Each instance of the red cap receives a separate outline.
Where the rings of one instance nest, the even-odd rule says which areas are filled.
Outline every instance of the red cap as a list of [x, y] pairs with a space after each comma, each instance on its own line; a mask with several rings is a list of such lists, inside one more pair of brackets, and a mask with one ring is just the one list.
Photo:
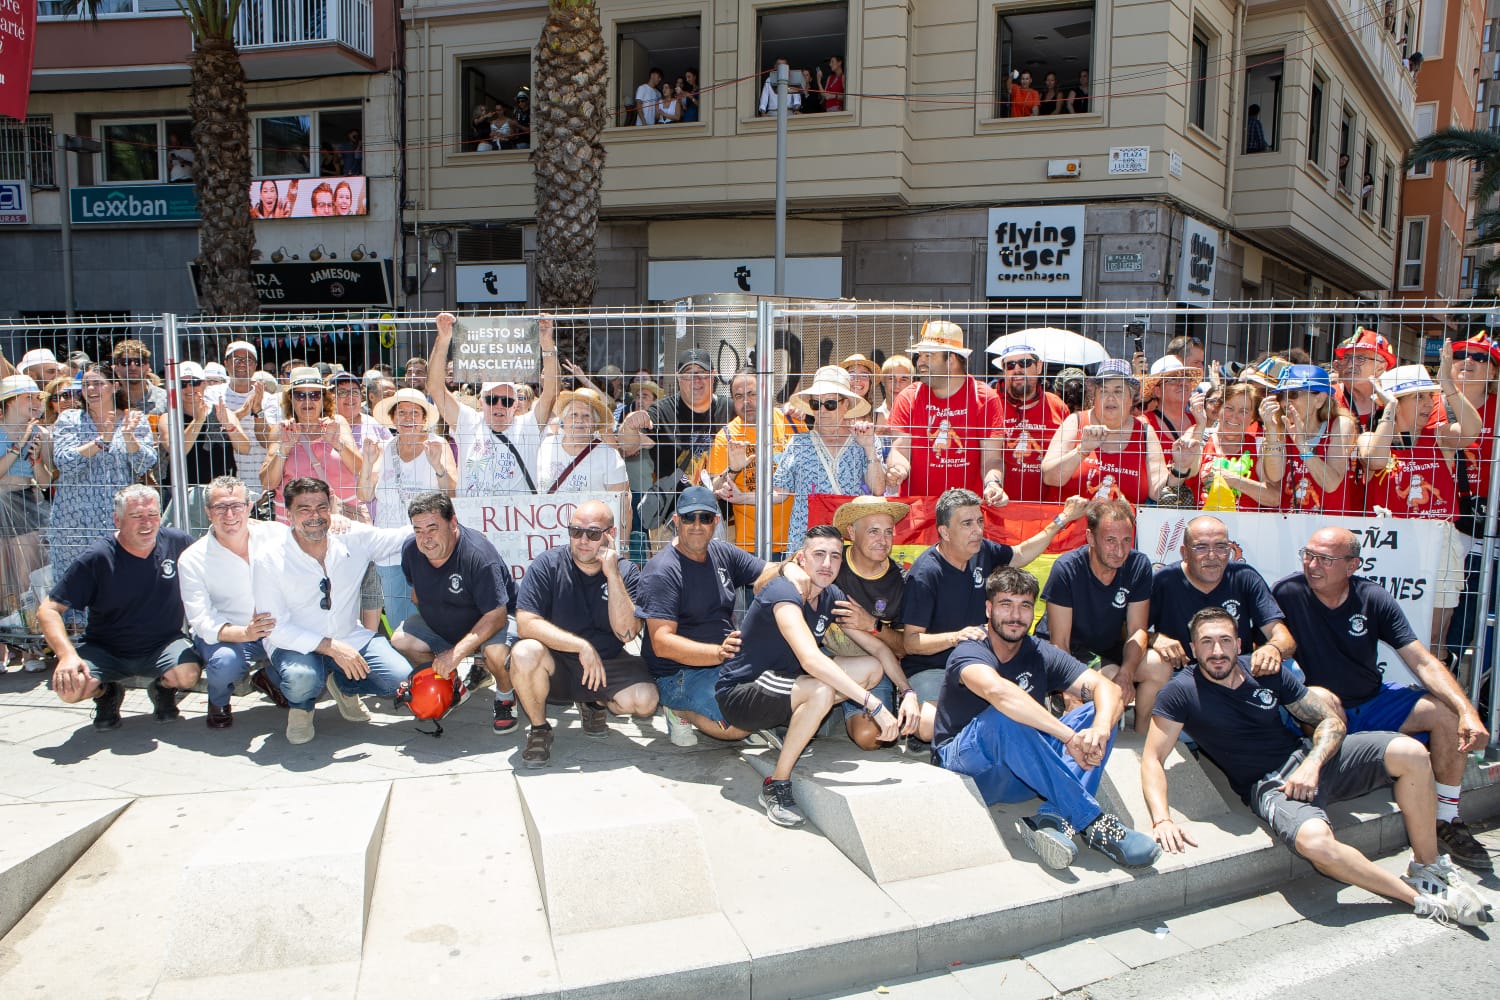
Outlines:
[[1489, 355], [1492, 363], [1500, 364], [1500, 346], [1490, 339], [1486, 331], [1481, 331], [1476, 335], [1468, 340], [1452, 342], [1452, 348], [1455, 352], [1461, 350], [1486, 351]]
[[1397, 361], [1387, 339], [1375, 331], [1367, 328], [1359, 328], [1355, 337], [1345, 341], [1335, 349], [1335, 356], [1341, 359], [1352, 352], [1362, 350], [1373, 352], [1384, 360], [1388, 369], [1393, 368], [1397, 365]]

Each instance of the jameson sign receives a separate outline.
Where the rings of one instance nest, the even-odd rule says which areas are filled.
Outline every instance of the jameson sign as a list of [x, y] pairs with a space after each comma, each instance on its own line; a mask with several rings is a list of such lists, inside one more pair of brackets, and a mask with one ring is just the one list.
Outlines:
[[512, 381], [529, 382], [536, 380], [540, 359], [539, 336], [535, 319], [512, 320], [501, 317], [473, 317], [455, 322], [451, 358], [454, 364], [455, 379], [460, 382]]
[[[533, 560], [547, 550], [568, 545], [567, 527], [577, 506], [591, 500], [603, 500], [614, 506], [617, 525], [622, 523], [622, 512], [630, 494], [597, 494], [560, 492], [555, 494], [454, 498], [453, 502], [458, 519], [463, 527], [483, 534], [504, 559], [514, 579], [519, 583]], [[617, 548], [624, 547], [618, 531], [615, 539]]]
[[163, 184], [159, 185], [113, 185], [73, 188], [70, 193], [71, 221], [75, 224], [91, 224], [198, 221], [199, 217], [194, 186], [187, 184]]

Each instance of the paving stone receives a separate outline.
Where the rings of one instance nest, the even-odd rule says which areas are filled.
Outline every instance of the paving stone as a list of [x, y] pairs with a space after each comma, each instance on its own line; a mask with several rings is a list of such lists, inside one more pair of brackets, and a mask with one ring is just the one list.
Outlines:
[[1058, 992], [1065, 993], [1129, 970], [1126, 965], [1091, 938], [1086, 938], [1048, 949], [1022, 954], [1023, 958], [1052, 984]]
[[1197, 912], [1165, 918], [1162, 922], [1169, 927], [1173, 935], [1193, 949], [1207, 948], [1246, 936], [1249, 932], [1245, 924], [1235, 920], [1220, 908], [1216, 907]]
[[1045, 1000], [1055, 995], [1054, 985], [1022, 959], [1010, 959], [1003, 961], [974, 966], [964, 966], [951, 969], [949, 974], [964, 987], [969, 996], [986, 1000]]
[[1098, 945], [1132, 969], [1193, 951], [1192, 945], [1173, 936], [1169, 927], [1167, 933], [1157, 933], [1156, 927], [1166, 926], [1153, 921], [1154, 926], [1149, 928], [1140, 926], [1126, 928], [1094, 938]]
[[0, 937], [7, 933], [122, 812], [129, 804], [129, 800], [104, 800], [47, 803], [23, 803], [0, 807]]

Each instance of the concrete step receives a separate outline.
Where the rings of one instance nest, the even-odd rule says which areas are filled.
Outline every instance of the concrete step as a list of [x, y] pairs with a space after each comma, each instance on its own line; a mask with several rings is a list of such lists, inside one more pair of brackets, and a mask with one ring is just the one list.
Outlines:
[[128, 799], [49, 803], [23, 803], [0, 806], [0, 936], [8, 933], [130, 804]]

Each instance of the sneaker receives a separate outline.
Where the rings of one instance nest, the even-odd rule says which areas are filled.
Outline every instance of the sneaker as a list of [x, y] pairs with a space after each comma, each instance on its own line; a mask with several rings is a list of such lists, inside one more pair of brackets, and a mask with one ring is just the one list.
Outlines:
[[306, 744], [314, 738], [315, 730], [312, 710], [293, 708], [289, 709], [286, 731], [286, 737], [289, 743], [296, 745]]
[[791, 828], [800, 827], [805, 821], [805, 817], [799, 809], [795, 800], [790, 780], [778, 781], [766, 778], [759, 795], [759, 802], [764, 808], [769, 819], [776, 825]]
[[232, 711], [230, 705], [217, 706], [209, 703], [206, 721], [207, 727], [211, 729], [225, 729], [232, 727]]
[[1472, 927], [1478, 927], [1494, 919], [1488, 904], [1476, 909], [1470, 900], [1464, 897], [1447, 897], [1431, 895], [1419, 892], [1413, 904], [1415, 915], [1432, 919], [1446, 926], [1457, 924]]
[[350, 722], [369, 722], [371, 718], [369, 711], [357, 694], [345, 693], [330, 674], [326, 680], [326, 690], [334, 700], [342, 718]]
[[499, 733], [506, 733], [515, 729], [517, 725], [516, 710], [516, 701], [512, 699], [503, 701], [496, 698], [494, 702], [494, 710], [493, 731]]
[[1074, 840], [1075, 831], [1067, 821], [1053, 814], [1039, 813], [1034, 817], [1024, 817], [1017, 822], [1016, 829], [1026, 843], [1040, 858], [1047, 867], [1060, 870], [1068, 868], [1076, 858], [1077, 846]]
[[157, 678], [148, 688], [148, 692], [153, 708], [154, 719], [159, 723], [164, 723], [180, 719], [180, 712], [177, 706], [177, 694], [175, 690], [165, 688]]
[[680, 747], [689, 747], [696, 746], [699, 741], [696, 729], [690, 724], [686, 722], [672, 709], [663, 707], [670, 741], [674, 745]]
[[746, 742], [755, 745], [762, 745], [778, 752], [782, 747], [782, 739], [775, 729], [763, 729], [757, 731], [747, 738]]
[[1130, 868], [1149, 867], [1160, 857], [1161, 848], [1151, 836], [1126, 827], [1119, 818], [1109, 813], [1103, 813], [1083, 830], [1084, 841], [1087, 845], [1105, 855], [1122, 867]]
[[33, 657], [25, 659], [23, 668], [26, 673], [34, 673], [43, 671], [47, 669], [47, 664], [40, 658]]
[[583, 733], [588, 736], [595, 738], [605, 738], [608, 734], [608, 709], [600, 702], [577, 702], [577, 707], [581, 717]]
[[1440, 855], [1433, 863], [1425, 864], [1412, 860], [1401, 879], [1421, 896], [1434, 897], [1445, 900], [1466, 913], [1472, 914], [1478, 922], [1492, 921], [1491, 905], [1483, 899], [1475, 888], [1466, 881], [1461, 872], [1446, 855]]
[[521, 757], [523, 765], [527, 768], [538, 768], [546, 766], [550, 763], [553, 738], [553, 732], [550, 726], [544, 729], [533, 726], [529, 731]]
[[474, 657], [465, 679], [465, 687], [470, 691], [477, 691], [483, 687], [493, 685], [495, 679], [486, 668], [481, 658]]
[[1470, 870], [1487, 872], [1493, 870], [1493, 861], [1487, 849], [1474, 837], [1465, 823], [1460, 819], [1449, 821], [1437, 820], [1436, 829], [1439, 849], [1448, 855], [1454, 863]]
[[125, 694], [122, 684], [115, 682], [107, 682], [102, 685], [100, 693], [94, 697], [95, 709], [93, 723], [96, 730], [102, 732], [116, 729], [121, 726], [120, 708]]

